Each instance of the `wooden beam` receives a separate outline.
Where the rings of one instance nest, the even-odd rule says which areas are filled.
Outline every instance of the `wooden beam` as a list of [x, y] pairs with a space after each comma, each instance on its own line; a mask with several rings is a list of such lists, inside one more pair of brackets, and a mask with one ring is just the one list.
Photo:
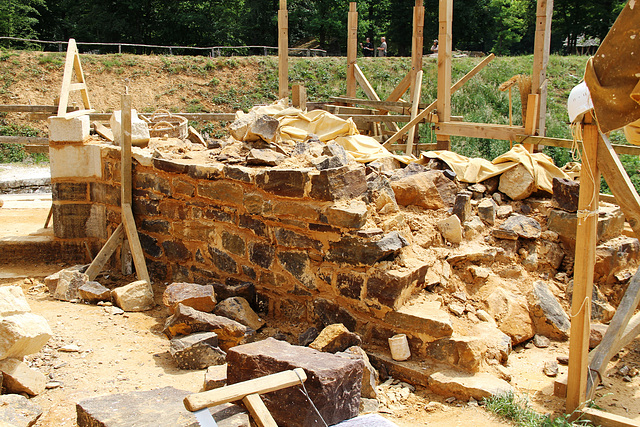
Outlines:
[[37, 137], [10, 136], [0, 136], [0, 143], [12, 144], [33, 145], [44, 145], [49, 146], [49, 138]]
[[532, 94], [540, 94], [538, 121], [537, 126], [540, 135], [545, 136], [547, 95], [547, 82], [546, 71], [550, 53], [551, 28], [553, 11], [553, 0], [537, 0], [536, 25], [534, 47], [534, 58], [532, 76]]
[[578, 211], [584, 213], [577, 227], [574, 273], [574, 288], [571, 309], [571, 320], [567, 393], [566, 408], [567, 413], [571, 413], [575, 410], [581, 408], [586, 400], [587, 377], [588, 367], [588, 348], [590, 331], [591, 299], [593, 284], [595, 257], [595, 248], [597, 239], [598, 201], [599, 197], [600, 175], [597, 163], [597, 150], [599, 135], [597, 124], [591, 123], [593, 119], [589, 113], [585, 118], [583, 149], [582, 157], [583, 161], [580, 177], [580, 191]]
[[423, 62], [423, 49], [424, 27], [424, 15], [425, 11], [423, 3], [423, 0], [416, 0], [413, 10], [413, 22], [412, 45], [411, 92], [410, 91], [412, 100], [417, 88], [415, 84], [417, 73], [422, 70]]
[[495, 124], [476, 123], [466, 122], [449, 122], [447, 123], [437, 123], [436, 128], [438, 132], [444, 135], [451, 135], [462, 136], [472, 138], [480, 138], [506, 140], [515, 139], [516, 135], [524, 131], [524, 127]]
[[[80, 91], [83, 102], [85, 114], [91, 110], [92, 112], [91, 104], [89, 99], [87, 87], [84, 76], [77, 47], [75, 40], [71, 37], [68, 44], [63, 77], [57, 112], [57, 115], [61, 117], [72, 118], [83, 114], [77, 113], [67, 113], [68, 104], [70, 92], [76, 91]], [[72, 83], [72, 77], [75, 70], [77, 83]]]
[[[439, 0], [439, 36], [438, 65], [438, 82], [436, 106], [438, 114], [438, 118], [440, 122], [446, 122], [450, 121], [451, 109], [451, 81], [452, 51], [452, 32], [453, 10], [453, 0]], [[450, 150], [450, 143], [449, 136], [436, 131], [436, 136], [439, 149]]]
[[[410, 128], [420, 121], [426, 118], [437, 105], [437, 100], [430, 104], [424, 109], [412, 120], [384, 143], [384, 146], [388, 148], [392, 143], [400, 139]], [[451, 88], [451, 94], [455, 93], [458, 90], [470, 79], [474, 76], [496, 57], [493, 53], [486, 57], [464, 76], [455, 83]]]
[[[41, 105], [15, 105], [4, 104], [0, 106], [0, 112], [30, 113], [49, 113], [49, 116], [56, 114], [58, 108], [57, 106]], [[72, 111], [79, 108], [75, 107], [72, 107], [68, 106], [66, 111]]]
[[279, 34], [278, 42], [279, 64], [279, 99], [288, 98], [288, 21], [287, 0], [279, 0], [280, 7], [278, 13], [278, 36]]
[[637, 237], [640, 238], [640, 198], [634, 186], [621, 163], [619, 158], [614, 152], [612, 147], [607, 137], [601, 134], [599, 140], [597, 149], [598, 159], [598, 165], [611, 190], [631, 227], [635, 232]]
[[586, 408], [581, 409], [582, 418], [589, 420], [595, 425], [605, 427], [640, 427], [640, 423], [631, 419], [621, 416], [609, 413], [598, 409], [585, 407]]
[[27, 153], [32, 154], [38, 153], [43, 154], [47, 154], [49, 153], [49, 149], [48, 145], [24, 145], [23, 148]]
[[[517, 135], [516, 138], [516, 142], [533, 144], [566, 148], [573, 148], [573, 140], [569, 139], [555, 138], [539, 136]], [[611, 144], [611, 146], [618, 155], [622, 154], [640, 156], [640, 146], [616, 144]], [[577, 141], [578, 147], [582, 147], [582, 141]]]
[[[235, 120], [235, 113], [195, 113], [177, 112], [171, 114], [183, 116], [188, 120], [199, 121], [231, 121]], [[90, 113], [89, 116], [92, 121], [109, 121], [113, 113]], [[51, 114], [39, 113], [32, 113], [33, 119], [38, 120], [47, 119]]]
[[111, 142], [114, 142], [114, 136], [112, 130], [106, 127], [100, 123], [98, 122], [93, 122], [95, 132], [107, 140]]
[[353, 64], [354, 75], [357, 82], [360, 86], [367, 97], [371, 100], [376, 101], [381, 101], [375, 90], [369, 82], [364, 74], [360, 68], [357, 64]]
[[91, 281], [93, 281], [104, 267], [109, 259], [123, 240], [124, 236], [124, 230], [122, 222], [114, 231], [103, 247], [101, 249], [85, 272]]
[[[536, 94], [529, 94], [527, 102], [527, 111], [525, 121], [525, 133], [529, 135], [535, 135], [538, 124], [538, 117], [539, 109], [540, 95]], [[531, 144], [522, 144], [530, 153], [534, 153], [534, 146]]]
[[131, 113], [132, 107], [131, 94], [123, 94], [121, 97], [121, 130], [122, 134], [121, 141], [121, 204], [132, 204], [132, 186], [131, 143], [132, 136], [131, 133], [132, 124]]
[[258, 426], [259, 427], [279, 427], [266, 406], [262, 400], [259, 394], [255, 393], [245, 396], [242, 400], [249, 411]]
[[[606, 332], [602, 339], [601, 343], [591, 352], [589, 368], [590, 375], [587, 377], [587, 389], [586, 396], [587, 400], [592, 399], [599, 381], [600, 377], [604, 377], [607, 365], [613, 357], [621, 348], [619, 344], [632, 317], [636, 308], [640, 302], [640, 269], [638, 269], [630, 281], [623, 297], [619, 304]], [[600, 375], [591, 374], [592, 371], [597, 371]]]
[[348, 37], [347, 44], [347, 82], [346, 93], [348, 97], [356, 97], [356, 78], [354, 68], [357, 58], [357, 41], [358, 19], [358, 15], [356, 7], [356, 2], [350, 2], [349, 5], [348, 20], [347, 33]]
[[137, 231], [131, 205], [126, 203], [122, 203], [122, 218], [127, 239], [129, 241], [129, 245], [136, 270], [136, 274], [139, 280], [145, 280], [150, 287], [151, 282], [143, 252]]
[[296, 84], [292, 86], [292, 105], [297, 108], [301, 109], [303, 111], [307, 109], [307, 95], [305, 85]]
[[299, 367], [294, 369], [264, 376], [239, 383], [203, 392], [192, 394], [185, 397], [184, 402], [185, 408], [191, 412], [200, 410], [209, 407], [240, 400], [250, 394], [263, 394], [289, 387], [299, 384], [307, 379], [305, 371]]
[[[417, 88], [413, 91], [413, 95], [412, 100], [413, 103], [411, 111], [411, 118], [414, 120], [418, 113], [418, 106], [421, 94], [421, 87], [423, 75], [423, 71], [420, 69], [416, 74], [416, 81], [414, 86]], [[407, 141], [407, 145], [405, 153], [407, 155], [412, 155], [415, 135], [418, 128], [418, 124], [417, 124], [409, 130]]]

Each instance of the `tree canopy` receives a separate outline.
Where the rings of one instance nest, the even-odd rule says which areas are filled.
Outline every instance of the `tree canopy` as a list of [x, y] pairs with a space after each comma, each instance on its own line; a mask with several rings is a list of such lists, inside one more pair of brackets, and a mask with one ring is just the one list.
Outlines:
[[[72, 37], [85, 42], [117, 42], [193, 46], [255, 45], [277, 46], [277, 0], [4, 0], [0, 0], [0, 36], [31, 37], [53, 40], [65, 40]], [[512, 54], [532, 53], [535, 30], [536, 0], [454, 0], [453, 49]], [[346, 27], [349, 2], [342, 0], [288, 0], [290, 46], [305, 44], [328, 50], [330, 54], [344, 54], [346, 50]], [[578, 36], [603, 38], [626, 2], [622, 0], [601, 0], [595, 3], [576, 0], [555, 0], [552, 28], [552, 50], [558, 52], [574, 49]], [[412, 29], [412, 10], [416, 0], [361, 0], [356, 3], [359, 14], [359, 39], [370, 37], [377, 46], [381, 36], [386, 36], [390, 54], [404, 56], [410, 54]], [[432, 40], [438, 37], [438, 0], [425, 0], [425, 52], [429, 49]]]

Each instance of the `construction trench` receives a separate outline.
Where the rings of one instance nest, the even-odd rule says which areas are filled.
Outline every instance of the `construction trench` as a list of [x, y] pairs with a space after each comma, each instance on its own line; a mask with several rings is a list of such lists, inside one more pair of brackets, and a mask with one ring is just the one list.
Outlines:
[[[510, 367], [514, 349], [559, 347], [575, 336], [575, 318], [586, 311], [586, 327], [579, 330], [581, 342], [570, 347], [573, 353], [607, 342], [607, 323], [623, 330], [625, 345], [634, 339], [638, 257], [635, 211], [614, 183], [611, 170], [602, 170], [620, 205], [585, 197], [585, 178], [574, 170], [559, 170], [547, 156], [534, 152], [532, 144], [555, 141], [544, 137], [544, 94], [530, 94], [524, 127], [471, 124], [451, 120], [450, 74], [439, 87], [438, 102], [418, 109], [420, 72], [409, 72], [396, 99], [354, 101], [356, 80], [367, 92], [371, 87], [350, 57], [347, 96], [339, 102], [390, 108], [406, 108], [397, 100], [411, 87], [413, 104], [406, 129], [362, 116], [354, 106], [323, 106], [334, 112], [356, 111], [351, 118], [306, 106], [303, 86], [294, 87], [293, 106], [289, 106], [287, 82], [281, 101], [237, 114], [225, 140], [203, 137], [185, 126], [186, 119], [166, 112], [146, 119], [137, 117], [128, 94], [122, 95], [122, 109], [106, 123], [91, 123], [91, 107], [77, 49], [70, 43], [58, 114], [49, 122], [53, 237], [40, 246], [16, 239], [1, 240], [3, 259], [39, 257], [76, 265], [43, 279], [47, 294], [56, 300], [97, 304], [127, 313], [152, 311], [159, 304], [166, 307], [161, 331], [171, 341], [170, 358], [179, 369], [204, 371], [204, 394], [165, 388], [87, 398], [77, 402], [77, 426], [193, 425], [195, 411], [201, 425], [208, 425], [208, 406], [219, 425], [249, 425], [249, 413], [259, 425], [396, 425], [379, 415], [417, 386], [467, 405], [515, 390]], [[3, 286], [2, 297], [3, 346], [0, 364], [6, 392], [40, 396], [52, 383], [21, 360], [39, 351], [54, 334], [45, 320], [32, 313], [19, 286]], [[524, 142], [492, 162], [466, 158], [447, 151], [425, 152], [414, 158], [413, 132], [402, 146], [389, 144], [420, 122], [435, 123], [439, 149], [446, 148], [449, 134], [479, 132]], [[544, 374], [555, 379], [559, 363], [569, 363], [569, 378], [557, 377], [553, 392], [573, 409], [596, 391], [597, 383], [573, 383], [571, 372], [583, 355], [544, 361]], [[85, 110], [66, 113], [70, 91], [80, 91]], [[607, 414], [582, 408], [583, 413], [606, 425]], [[270, 323], [295, 325], [296, 334], [277, 331]], [[141, 413], [147, 401], [161, 402], [159, 412]], [[626, 366], [624, 376], [637, 384], [638, 368]], [[450, 61], [450, 42], [441, 42], [442, 62]], [[593, 292], [581, 285], [590, 267]], [[550, 10], [542, 0], [537, 11], [550, 19]], [[584, 118], [584, 146], [593, 125]], [[625, 323], [617, 323], [618, 306], [625, 307]], [[395, 401], [380, 385], [396, 387]], [[595, 144], [612, 145], [596, 133]], [[601, 359], [602, 374], [613, 354]], [[416, 2], [415, 16], [420, 16], [421, 2]], [[241, 400], [245, 409], [228, 403]], [[304, 382], [306, 390], [291, 387]]]

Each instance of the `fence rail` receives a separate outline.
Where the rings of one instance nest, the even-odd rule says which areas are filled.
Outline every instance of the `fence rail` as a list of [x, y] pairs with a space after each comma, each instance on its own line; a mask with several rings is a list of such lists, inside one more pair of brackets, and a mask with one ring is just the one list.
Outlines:
[[[206, 52], [206, 55], [211, 57], [224, 56], [223, 52], [231, 52], [231, 56], [240, 52], [245, 56], [261, 56], [276, 55], [279, 47], [253, 45], [247, 46], [214, 46], [206, 47], [184, 46], [176, 46], [145, 44], [121, 43], [80, 42], [76, 41], [76, 44], [80, 46], [107, 46], [113, 48], [117, 47], [117, 53], [122, 53], [123, 48], [162, 49], [168, 51], [169, 55], [173, 55], [175, 52], [184, 51]], [[59, 52], [66, 51], [63, 47], [67, 45], [69, 41], [51, 41], [1, 36], [0, 40], [18, 41], [28, 43], [34, 43], [57, 46]], [[289, 53], [308, 57], [315, 56], [327, 56], [326, 50], [310, 48], [293, 48], [289, 47]], [[257, 51], [261, 53], [250, 55], [252, 51]], [[87, 53], [101, 53], [92, 51]]]

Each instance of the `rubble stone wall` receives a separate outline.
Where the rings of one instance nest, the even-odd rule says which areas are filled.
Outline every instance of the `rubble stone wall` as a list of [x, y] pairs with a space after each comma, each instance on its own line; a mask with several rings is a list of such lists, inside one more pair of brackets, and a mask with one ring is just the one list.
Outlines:
[[[203, 284], [215, 282], [253, 282], [270, 313], [295, 321], [312, 321], [321, 326], [338, 322], [361, 334], [370, 342], [386, 343], [387, 338], [397, 333], [408, 333], [413, 353], [424, 354], [429, 343], [451, 334], [450, 325], [430, 324], [416, 332], [416, 326], [426, 321], [397, 311], [412, 291], [423, 285], [428, 267], [423, 265], [393, 271], [377, 261], [386, 255], [380, 241], [398, 239], [397, 233], [367, 233], [360, 230], [367, 218], [367, 206], [361, 199], [367, 190], [364, 168], [342, 168], [319, 171], [315, 170], [256, 168], [219, 164], [203, 166], [135, 155], [133, 170], [133, 210], [149, 271], [154, 282], [167, 283], [185, 281]], [[71, 158], [94, 166], [98, 157], [100, 168], [80, 176], [53, 176], [54, 222], [56, 238], [67, 240], [90, 239], [94, 255], [120, 222], [120, 150], [108, 145], [74, 146]]]

